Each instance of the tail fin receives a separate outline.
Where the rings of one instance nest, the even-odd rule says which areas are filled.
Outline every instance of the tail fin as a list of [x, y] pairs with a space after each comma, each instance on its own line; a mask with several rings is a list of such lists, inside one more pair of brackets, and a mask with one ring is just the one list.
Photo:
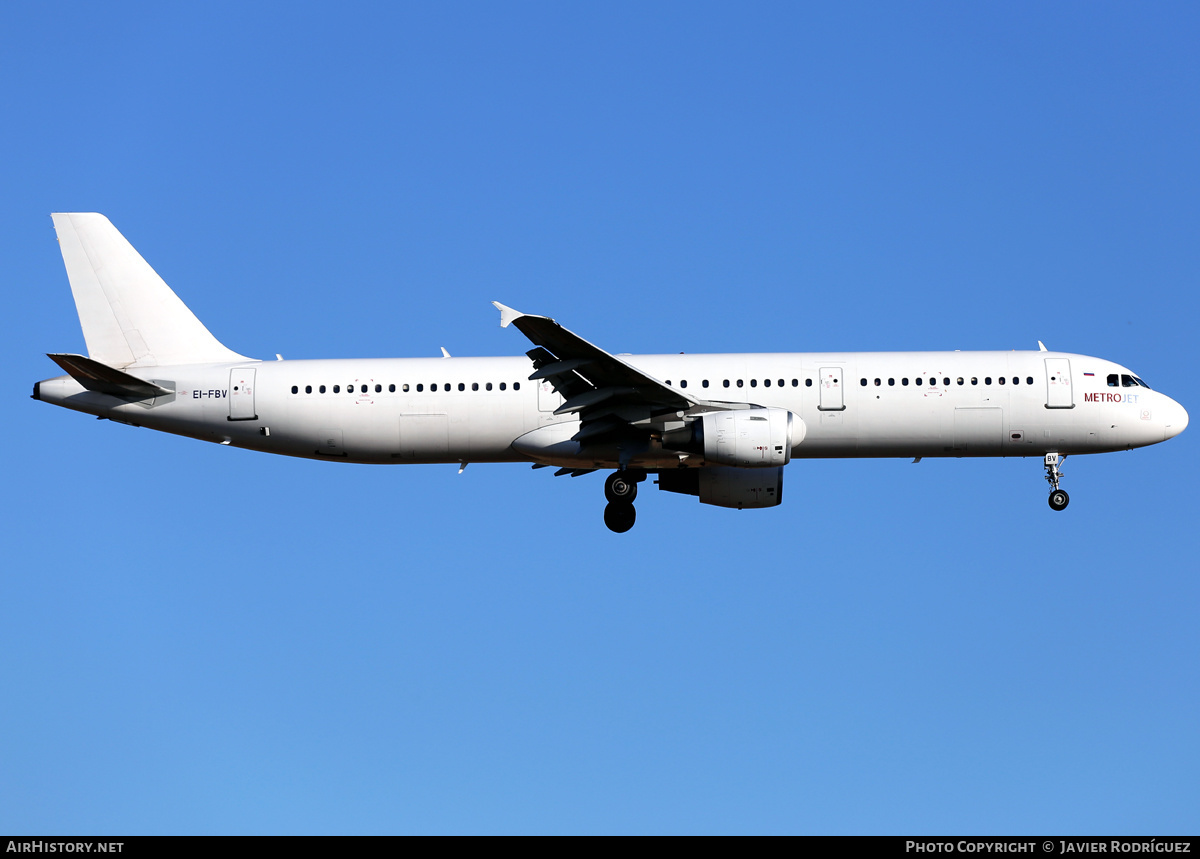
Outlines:
[[110, 367], [121, 368], [185, 364], [231, 362], [250, 360], [226, 348], [214, 337], [103, 214], [94, 213], [69, 213], [52, 215], [90, 358]]

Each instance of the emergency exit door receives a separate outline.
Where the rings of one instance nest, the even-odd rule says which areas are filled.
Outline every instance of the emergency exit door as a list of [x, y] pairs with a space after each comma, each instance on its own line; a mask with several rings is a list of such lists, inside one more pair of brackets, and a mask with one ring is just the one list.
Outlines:
[[538, 403], [540, 411], [553, 413], [564, 401], [562, 396], [555, 388], [552, 382], [548, 379], [543, 379], [539, 381], [538, 393]]
[[845, 409], [843, 389], [844, 381], [842, 368], [820, 368], [819, 385], [820, 389], [818, 409], [822, 411], [841, 411]]

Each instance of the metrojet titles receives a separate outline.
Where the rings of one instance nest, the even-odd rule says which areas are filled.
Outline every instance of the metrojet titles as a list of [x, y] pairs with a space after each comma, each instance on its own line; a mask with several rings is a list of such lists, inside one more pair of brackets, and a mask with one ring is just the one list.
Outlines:
[[1137, 404], [1139, 394], [1119, 394], [1104, 392], [1089, 392], [1084, 394], [1084, 402], [1107, 403], [1120, 403]]

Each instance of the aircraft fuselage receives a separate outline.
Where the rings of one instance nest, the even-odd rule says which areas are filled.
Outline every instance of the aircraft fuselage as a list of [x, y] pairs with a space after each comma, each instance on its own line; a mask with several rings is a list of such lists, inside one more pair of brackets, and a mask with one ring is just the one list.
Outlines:
[[[1128, 382], [1132, 371], [1106, 360], [1057, 352], [955, 352], [706, 354], [622, 356], [627, 363], [689, 395], [788, 410], [803, 420], [806, 431], [791, 457], [1041, 456], [1048, 452], [1076, 454], [1123, 450], [1164, 441], [1186, 427], [1186, 412], [1165, 394]], [[519, 440], [539, 429], [543, 438], [568, 438], [580, 425], [573, 414], [554, 414], [564, 400], [548, 383], [528, 380], [534, 368], [527, 358], [472, 358], [300, 360], [164, 367], [127, 371], [175, 393], [133, 403], [85, 389], [69, 375], [38, 383], [37, 399], [102, 417], [232, 446], [292, 456], [365, 463], [541, 462], [562, 466], [617, 467], [603, 446], [580, 445], [577, 454], [556, 456]], [[703, 460], [654, 446], [626, 464], [653, 469], [702, 465]]]

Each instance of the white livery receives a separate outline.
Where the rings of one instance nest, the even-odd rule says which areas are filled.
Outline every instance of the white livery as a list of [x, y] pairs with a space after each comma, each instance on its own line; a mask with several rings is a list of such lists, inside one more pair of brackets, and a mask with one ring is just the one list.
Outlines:
[[1185, 409], [1128, 369], [1105, 359], [1046, 351], [961, 352], [612, 355], [545, 317], [526, 315], [498, 303], [502, 326], [515, 326], [535, 347], [520, 357], [367, 359], [261, 361], [237, 354], [219, 343], [104, 216], [89, 213], [52, 215], [89, 353], [49, 355], [68, 374], [36, 383], [33, 398], [110, 420], [269, 453], [359, 463], [527, 462], [575, 476], [609, 468], [605, 523], [616, 532], [631, 528], [638, 484], [653, 474], [660, 489], [697, 496], [702, 503], [735, 508], [771, 507], [782, 502], [783, 469], [792, 458], [834, 457], [1035, 456], [1043, 460], [1054, 510], [1067, 507], [1059, 465], [1066, 455], [1124, 450], [1164, 441], [1182, 432], [1189, 420]]

